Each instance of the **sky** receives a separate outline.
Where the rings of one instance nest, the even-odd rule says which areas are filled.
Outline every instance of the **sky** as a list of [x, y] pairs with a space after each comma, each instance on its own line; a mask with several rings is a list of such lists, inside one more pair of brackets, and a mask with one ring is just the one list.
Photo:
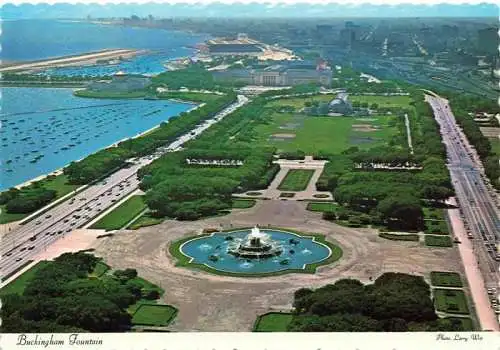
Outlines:
[[0, 12], [1, 20], [40, 18], [84, 18], [88, 16], [95, 17], [128, 17], [134, 14], [143, 17], [152, 14], [156, 17], [272, 17], [372, 17], [499, 17], [498, 6], [493, 2], [488, 2], [471, 0], [461, 5], [459, 1], [444, 1], [422, 0], [418, 2], [407, 0], [372, 0], [368, 4], [365, 0], [335, 3], [328, 3], [324, 0], [310, 0], [300, 3], [296, 0], [269, 1], [258, 3], [251, 0], [218, 0], [217, 2], [208, 0], [184, 0], [158, 1], [154, 3], [146, 0], [122, 1], [91, 1], [51, 0], [41, 1], [33, 0], [28, 4], [21, 0], [0, 1], [2, 5]]

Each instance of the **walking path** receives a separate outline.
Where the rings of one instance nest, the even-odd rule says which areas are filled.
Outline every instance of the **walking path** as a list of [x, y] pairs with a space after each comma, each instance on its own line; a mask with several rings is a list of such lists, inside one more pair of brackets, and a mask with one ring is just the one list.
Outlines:
[[[466, 231], [457, 209], [448, 209], [448, 214], [454, 235], [458, 237], [462, 243], [457, 245], [464, 267], [468, 283], [471, 293], [477, 316], [482, 330], [500, 331], [499, 324], [495, 313], [490, 304], [483, 277], [479, 269], [479, 266], [475, 256], [471, 242], [467, 237]], [[456, 205], [456, 201], [453, 197], [449, 203]]]
[[[332, 200], [333, 198], [331, 193], [326, 191], [316, 191], [316, 183], [320, 176], [327, 161], [321, 160], [313, 160], [313, 156], [306, 156], [304, 160], [292, 160], [280, 159], [274, 162], [275, 163], [280, 165], [280, 170], [266, 190], [258, 191], [262, 193], [261, 198], [280, 199], [280, 194], [284, 192], [289, 193], [295, 193], [295, 196], [290, 198], [285, 198], [288, 200]], [[283, 191], [278, 189], [278, 188], [290, 169], [305, 169], [314, 170], [314, 172], [310, 179], [306, 189], [302, 191]], [[255, 196], [244, 194], [236, 194], [235, 197], [250, 197], [254, 198]], [[313, 196], [321, 195], [321, 198]]]
[[406, 128], [407, 132], [408, 146], [411, 154], [413, 155], [414, 153], [412, 142], [411, 132], [410, 127], [410, 122], [407, 114], [404, 115]]

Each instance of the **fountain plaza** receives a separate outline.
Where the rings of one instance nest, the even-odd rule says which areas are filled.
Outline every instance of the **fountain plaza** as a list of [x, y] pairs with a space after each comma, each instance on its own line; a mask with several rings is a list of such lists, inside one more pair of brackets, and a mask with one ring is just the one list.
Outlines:
[[307, 236], [279, 229], [268, 228], [261, 230], [256, 226], [251, 229], [243, 229], [226, 232], [215, 232], [208, 236], [201, 236], [190, 239], [182, 244], [179, 249], [181, 253], [190, 259], [190, 263], [196, 265], [204, 265], [214, 271], [239, 274], [262, 274], [289, 271], [305, 270], [307, 265], [320, 263], [328, 259], [333, 252], [327, 244], [316, 241], [315, 237]]

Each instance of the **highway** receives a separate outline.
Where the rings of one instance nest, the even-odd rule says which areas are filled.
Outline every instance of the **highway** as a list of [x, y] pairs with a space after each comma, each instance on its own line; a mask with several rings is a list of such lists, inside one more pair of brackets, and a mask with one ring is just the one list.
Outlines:
[[448, 166], [463, 220], [468, 231], [468, 237], [473, 240], [474, 251], [477, 257], [488, 288], [497, 288], [499, 279], [499, 256], [496, 247], [500, 240], [500, 223], [498, 210], [480, 171], [481, 166], [474, 154], [472, 147], [459, 128], [446, 99], [434, 96], [426, 95], [426, 99], [432, 107], [436, 119], [440, 126], [442, 137], [447, 149], [448, 157]]
[[205, 130], [248, 102], [248, 98], [242, 95], [238, 95], [238, 100], [219, 112], [213, 117], [202, 122], [192, 130], [178, 138], [168, 146], [160, 147], [151, 155], [129, 160], [130, 166], [121, 169], [95, 184], [91, 185], [80, 193], [68, 199], [25, 224], [3, 236], [0, 245], [0, 251], [1, 255], [0, 268], [2, 279], [16, 271], [31, 260], [41, 251], [51, 244], [69, 234], [75, 229], [83, 227], [107, 209], [120, 201], [138, 188], [139, 182], [137, 178], [137, 171], [144, 166], [152, 162], [167, 153], [181, 150], [183, 144], [195, 138]]

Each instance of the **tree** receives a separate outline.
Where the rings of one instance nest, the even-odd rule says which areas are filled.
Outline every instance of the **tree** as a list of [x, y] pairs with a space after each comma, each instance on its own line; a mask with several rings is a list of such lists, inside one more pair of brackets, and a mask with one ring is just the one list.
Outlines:
[[388, 197], [379, 202], [377, 209], [382, 215], [389, 225], [393, 225], [395, 220], [397, 222], [397, 226], [402, 228], [414, 230], [420, 228], [423, 223], [423, 211], [418, 199], [412, 196], [400, 194]]

